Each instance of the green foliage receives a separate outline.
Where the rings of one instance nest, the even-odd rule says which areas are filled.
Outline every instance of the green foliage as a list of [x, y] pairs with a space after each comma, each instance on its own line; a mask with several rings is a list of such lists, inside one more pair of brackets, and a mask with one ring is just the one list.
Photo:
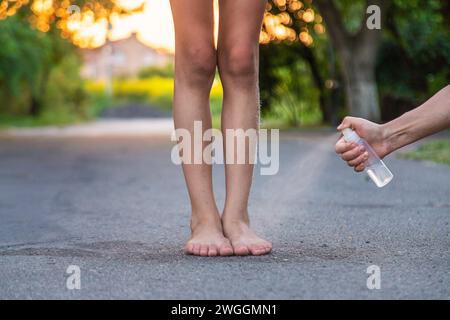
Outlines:
[[300, 60], [299, 49], [299, 44], [288, 45], [286, 44], [270, 44], [261, 47], [261, 69], [260, 84], [263, 119], [273, 122], [276, 119], [281, 120], [280, 123], [284, 123], [290, 126], [298, 127], [302, 124], [317, 124], [321, 122], [321, 114], [319, 104], [319, 91], [312, 82], [311, 73], [310, 69], [304, 60]]
[[28, 127], [51, 126], [55, 125], [60, 126], [76, 123], [86, 119], [81, 119], [77, 115], [66, 113], [44, 113], [37, 117], [26, 115], [22, 115], [0, 114], [0, 128], [19, 127]]
[[153, 77], [172, 78], [174, 77], [174, 68], [173, 64], [168, 64], [164, 66], [151, 66], [143, 68], [139, 73], [138, 76], [141, 79]]
[[383, 119], [388, 120], [394, 118], [416, 106], [434, 94], [440, 89], [450, 82], [450, 34], [444, 20], [443, 2], [438, 0], [423, 1], [413, 0], [395, 0], [387, 24], [384, 40], [379, 54], [377, 68], [377, 80], [382, 101]]
[[37, 31], [33, 29], [17, 15], [6, 20], [0, 21], [0, 43], [2, 44], [0, 48], [0, 94], [3, 102], [0, 108], [0, 112], [4, 113], [8, 112], [17, 113], [27, 112], [29, 107], [29, 101], [31, 97], [39, 94], [39, 88], [42, 81], [43, 67], [49, 60], [49, 56], [50, 41], [44, 36]]
[[73, 113], [85, 118], [87, 117], [85, 102], [87, 94], [84, 90], [79, 74], [79, 64], [80, 62], [77, 56], [73, 55], [69, 55], [64, 59], [61, 62], [51, 69], [48, 78], [48, 82], [45, 88], [44, 96], [42, 101], [44, 106], [43, 112], [58, 113], [63, 114], [68, 112]]
[[[137, 101], [152, 104], [168, 110], [172, 109], [173, 91], [173, 78], [169, 77], [152, 76], [141, 79], [116, 79], [113, 83], [113, 96], [109, 99], [105, 91], [105, 83], [101, 82], [86, 82], [86, 89], [89, 93], [91, 100], [95, 105], [96, 115], [105, 108], [123, 103]], [[221, 110], [222, 92], [222, 87], [217, 77], [212, 87], [210, 96], [212, 115], [219, 115]]]
[[[345, 104], [343, 90], [339, 84], [342, 80], [337, 68], [336, 57], [326, 34], [317, 31], [313, 25], [323, 22], [316, 8], [315, 23], [307, 23], [298, 16], [297, 12], [273, 4], [270, 11], [273, 14], [288, 14], [293, 22], [288, 24], [299, 36], [303, 31], [308, 30], [314, 41], [310, 44], [303, 42], [298, 38], [294, 41], [288, 40], [283, 42], [273, 41], [268, 45], [261, 46], [261, 59], [260, 82], [262, 106], [263, 114], [273, 111], [282, 100], [291, 101], [288, 114], [291, 114], [289, 122], [298, 124], [305, 122], [337, 124], [339, 114], [343, 112]], [[362, 5], [364, 1], [358, 1], [339, 1], [342, 11], [346, 14], [361, 9], [355, 21], [357, 26], [363, 15]], [[288, 90], [287, 96], [280, 95], [273, 89], [287, 79], [287, 73], [291, 73], [288, 87], [294, 91]], [[300, 90], [291, 84], [296, 83], [303, 83], [307, 76], [308, 87], [304, 87]], [[310, 9], [313, 2], [304, 0], [302, 10]], [[286, 68], [287, 72], [284, 77], [277, 75], [277, 68]], [[297, 61], [303, 65], [301, 73], [295, 73], [299, 71], [294, 67]], [[311, 112], [302, 111], [301, 122], [294, 114], [299, 113], [299, 109], [306, 110], [311, 110]], [[298, 110], [292, 113], [292, 105], [296, 105]], [[345, 15], [345, 22], [349, 21]], [[271, 4], [277, 3], [272, 0]]]
[[76, 52], [76, 48], [61, 38], [56, 30], [51, 30], [47, 33], [42, 33], [31, 27], [24, 14], [18, 14], [5, 20], [0, 21], [0, 117], [4, 118], [3, 125], [7, 122], [16, 123], [17, 117], [34, 118], [37, 123], [44, 123], [48, 121], [56, 123], [64, 123], [86, 117], [85, 102], [86, 97], [79, 74], [80, 59]]
[[367, 1], [363, 0], [333, 0], [337, 7], [342, 18], [342, 21], [346, 29], [351, 33], [355, 33], [359, 31], [366, 15]]
[[435, 141], [427, 142], [420, 146], [417, 150], [402, 155], [400, 156], [407, 159], [420, 160], [428, 160], [436, 162], [450, 165], [450, 141], [446, 140], [437, 140]]

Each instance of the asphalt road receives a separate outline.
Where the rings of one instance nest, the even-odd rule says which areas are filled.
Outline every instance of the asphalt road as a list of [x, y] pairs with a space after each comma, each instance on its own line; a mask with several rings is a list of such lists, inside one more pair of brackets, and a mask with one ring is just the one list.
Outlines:
[[[378, 189], [362, 175], [354, 174], [333, 152], [333, 144], [337, 136], [330, 133], [296, 133], [282, 135], [280, 150], [280, 172], [273, 176], [260, 176], [256, 170], [250, 208], [254, 228], [274, 243], [274, 253], [261, 257], [204, 258], [183, 255], [182, 247], [188, 237], [189, 205], [180, 168], [170, 162], [171, 143], [166, 139], [138, 138], [5, 138], [0, 139], [0, 298], [57, 298], [232, 299], [264, 299], [347, 298], [370, 299], [401, 298], [450, 298], [450, 166], [389, 158], [385, 161], [395, 175], [393, 182], [383, 189]], [[81, 273], [81, 289], [69, 290], [66, 286], [68, 265], [79, 265]], [[381, 273], [381, 289], [369, 290], [366, 285], [367, 268], [372, 265], [380, 266]], [[224, 194], [222, 166], [215, 166], [215, 189], [219, 206], [223, 204]]]

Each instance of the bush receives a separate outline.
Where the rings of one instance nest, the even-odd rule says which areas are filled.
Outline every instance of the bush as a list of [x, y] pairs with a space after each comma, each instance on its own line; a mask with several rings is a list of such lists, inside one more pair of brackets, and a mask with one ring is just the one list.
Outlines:
[[43, 113], [68, 114], [76, 115], [81, 118], [87, 118], [86, 100], [87, 96], [82, 84], [83, 84], [78, 72], [79, 68], [79, 60], [75, 55], [65, 57], [61, 62], [61, 63], [51, 70], [48, 79], [48, 84], [46, 85], [43, 100]]
[[139, 73], [138, 76], [141, 79], [149, 78], [154, 77], [173, 78], [174, 76], [174, 68], [173, 64], [169, 63], [164, 66], [151, 66], [143, 68]]
[[[83, 87], [83, 82], [79, 75], [79, 68], [81, 61], [74, 46], [60, 38], [58, 31], [53, 29], [46, 33], [41, 33], [30, 26], [25, 16], [18, 14], [5, 20], [0, 21], [0, 79], [0, 94], [1, 104], [0, 113], [2, 125], [21, 123], [27, 123], [34, 119], [35, 123], [66, 123], [86, 118], [86, 93]], [[26, 121], [20, 121], [20, 117], [26, 119]]]
[[[106, 108], [120, 103], [133, 102], [137, 101], [152, 104], [167, 110], [172, 109], [173, 95], [173, 78], [169, 78], [157, 76], [153, 76], [145, 79], [118, 79], [113, 82], [113, 96], [111, 100], [106, 97], [105, 90], [105, 83], [88, 81], [85, 87], [91, 97], [91, 101], [102, 104], [104, 105], [96, 105], [95, 109], [97, 113]], [[212, 113], [216, 115], [221, 113], [222, 88], [219, 81], [215, 80], [211, 92], [211, 105]]]
[[432, 0], [428, 1], [410, 0], [395, 0], [393, 3], [392, 16], [387, 22], [384, 40], [380, 49], [377, 61], [377, 82], [379, 87], [382, 115], [383, 120], [387, 121], [397, 117], [422, 103], [450, 82], [450, 35], [445, 17], [444, 1]]

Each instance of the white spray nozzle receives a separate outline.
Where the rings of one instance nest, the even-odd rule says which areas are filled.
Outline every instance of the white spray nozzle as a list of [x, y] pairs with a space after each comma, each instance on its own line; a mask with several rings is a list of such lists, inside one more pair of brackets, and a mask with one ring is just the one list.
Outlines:
[[350, 142], [358, 142], [360, 139], [359, 135], [354, 131], [350, 128], [346, 128], [342, 130], [342, 133], [344, 137], [345, 141]]

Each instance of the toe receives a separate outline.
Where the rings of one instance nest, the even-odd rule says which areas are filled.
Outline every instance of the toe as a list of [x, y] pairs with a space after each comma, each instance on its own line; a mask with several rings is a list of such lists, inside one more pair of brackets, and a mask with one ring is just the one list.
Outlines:
[[211, 245], [209, 248], [208, 252], [208, 256], [213, 257], [213, 256], [217, 256], [218, 255], [218, 251], [216, 246], [215, 245]]
[[193, 254], [193, 245], [192, 243], [188, 243], [187, 245], [186, 243], [185, 249], [185, 253], [188, 254]]
[[266, 250], [264, 246], [260, 245], [253, 245], [255, 246], [250, 246], [249, 250], [252, 255], [262, 255], [266, 253]]
[[200, 256], [207, 256], [208, 254], [208, 246], [206, 245], [201, 245], [200, 252]]
[[200, 255], [200, 245], [198, 244], [194, 244], [193, 246], [192, 253], [195, 255]]
[[222, 256], [228, 256], [233, 255], [233, 249], [231, 245], [222, 245], [219, 249], [219, 254]]
[[247, 246], [239, 245], [234, 247], [234, 253], [235, 255], [244, 256], [249, 254], [250, 252]]
[[249, 249], [252, 255], [263, 255], [267, 254], [271, 251], [272, 247], [271, 243], [266, 241], [262, 241], [264, 242], [259, 242], [249, 246]]

